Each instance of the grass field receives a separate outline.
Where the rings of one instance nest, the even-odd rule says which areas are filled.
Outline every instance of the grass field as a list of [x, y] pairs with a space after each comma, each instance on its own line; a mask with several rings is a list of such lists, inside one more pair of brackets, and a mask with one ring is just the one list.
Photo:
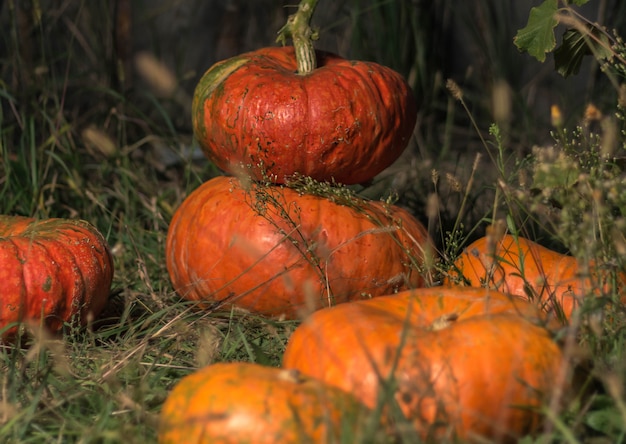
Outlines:
[[[198, 152], [190, 131], [188, 79], [149, 54], [141, 60], [114, 48], [115, 17], [109, 1], [23, 2], [0, 2], [2, 17], [0, 64], [0, 214], [86, 219], [105, 235], [115, 260], [115, 276], [106, 312], [87, 329], [69, 329], [60, 337], [38, 335], [25, 347], [15, 344], [0, 347], [0, 442], [21, 443], [142, 443], [155, 441], [159, 410], [170, 389], [180, 378], [211, 362], [248, 361], [278, 367], [289, 336], [299, 322], [272, 320], [237, 311], [200, 311], [173, 292], [165, 265], [165, 241], [170, 218], [188, 193], [220, 172]], [[446, 86], [442, 71], [449, 63], [431, 48], [444, 43], [444, 35], [423, 14], [445, 21], [452, 8], [447, 2], [432, 1], [433, 12], [408, 1], [344, 2], [352, 32], [343, 47], [393, 67], [406, 75], [421, 100], [416, 135], [403, 159], [372, 183], [354, 190], [369, 198], [393, 197], [427, 225], [442, 256], [441, 270], [488, 225], [496, 222], [562, 251], [604, 262], [614, 272], [626, 266], [626, 144], [623, 78], [626, 72], [624, 44], [616, 45], [617, 57], [609, 69], [615, 82], [597, 79], [585, 102], [597, 104], [597, 113], [584, 119], [584, 109], [559, 108], [564, 123], [554, 121], [557, 111], [530, 101], [529, 84], [542, 88], [540, 75], [526, 85], [515, 85], [516, 62], [500, 56], [517, 51], [511, 43], [515, 30], [495, 26], [512, 13], [502, 6], [482, 25], [465, 29], [485, 51], [474, 55], [476, 65], [499, 67], [484, 77], [469, 74]], [[592, 363], [593, 391], [557, 413], [547, 411], [547, 433], [522, 442], [618, 443], [626, 441], [626, 319], [623, 305], [588, 308], [573, 325], [580, 354]], [[372, 30], [387, 28], [384, 20], [393, 20], [393, 28], [403, 30], [372, 46]], [[489, 0], [475, 1], [477, 16], [490, 10]], [[130, 85], [134, 65], [145, 88]], [[503, 43], [490, 48], [479, 44], [485, 37]]]

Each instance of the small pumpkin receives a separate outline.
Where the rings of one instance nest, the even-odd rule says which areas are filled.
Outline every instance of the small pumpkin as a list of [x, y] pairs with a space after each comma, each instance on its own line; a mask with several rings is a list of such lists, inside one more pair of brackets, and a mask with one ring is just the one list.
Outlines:
[[27, 322], [41, 324], [53, 333], [59, 331], [66, 322], [76, 321], [83, 325], [98, 315], [107, 302], [113, 275], [113, 263], [107, 243], [98, 230], [86, 221], [52, 218], [40, 220], [18, 216], [0, 215], [0, 322], [1, 336], [6, 338], [15, 333], [18, 323]]
[[219, 176], [204, 183], [187, 197], [175, 212], [169, 227], [166, 244], [167, 268], [174, 288], [181, 296], [190, 300], [206, 302], [205, 307], [235, 306], [268, 316], [295, 318], [325, 306], [391, 293], [398, 290], [422, 286], [425, 281], [419, 272], [430, 244], [424, 226], [407, 212], [399, 207], [353, 198], [350, 205], [343, 205], [313, 194], [302, 194], [288, 187], [251, 183], [243, 184], [238, 178]]
[[303, 375], [296, 371], [263, 366], [244, 362], [230, 362], [210, 365], [183, 378], [168, 395], [160, 414], [158, 440], [159, 444], [180, 443], [194, 444], [247, 443], [270, 444], [355, 442], [358, 438], [362, 425], [369, 417], [370, 413], [367, 408], [348, 393]]
[[456, 287], [433, 287], [419, 289], [324, 309], [312, 314], [292, 334], [284, 354], [283, 367], [293, 369], [352, 393], [371, 409], [385, 398], [385, 390], [391, 390], [391, 397], [425, 442], [459, 441], [511, 442], [536, 430], [541, 424], [540, 408], [564, 390], [569, 377], [569, 369], [562, 352], [542, 323], [544, 314], [538, 307], [519, 298], [488, 289]]
[[192, 108], [192, 120], [195, 136], [207, 157], [223, 170], [234, 175], [243, 173], [257, 180], [267, 178], [281, 184], [296, 173], [319, 180], [350, 184], [366, 182], [395, 161], [407, 146], [416, 122], [417, 108], [411, 89], [401, 75], [389, 68], [370, 62], [347, 60], [330, 53], [316, 50], [317, 68], [306, 74], [298, 74], [294, 47], [270, 47], [242, 54], [215, 64], [201, 78], [194, 92]]
[[[606, 281], [608, 273], [600, 272], [592, 262], [587, 269], [574, 257], [556, 252], [526, 238], [507, 234], [497, 240], [490, 236], [482, 237], [466, 247], [455, 263], [446, 282], [465, 284], [476, 287], [482, 286], [538, 301], [549, 312], [562, 319], [570, 319], [575, 309], [580, 306], [584, 297], [602, 288], [606, 294], [610, 294], [610, 287]], [[620, 274], [620, 285], [626, 285], [626, 275]]]

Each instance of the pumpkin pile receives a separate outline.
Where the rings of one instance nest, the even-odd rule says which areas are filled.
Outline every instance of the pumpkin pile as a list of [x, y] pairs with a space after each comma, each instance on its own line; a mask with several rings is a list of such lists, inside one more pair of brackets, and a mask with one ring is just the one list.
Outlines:
[[547, 406], [558, 409], [569, 399], [572, 369], [561, 348], [552, 338], [551, 329], [557, 326], [547, 318], [546, 312], [527, 300], [488, 289], [456, 286], [440, 286], [412, 290], [318, 310], [303, 321], [290, 337], [283, 359], [283, 369], [271, 368], [249, 363], [219, 363], [210, 365], [182, 379], [169, 394], [160, 414], [159, 442], [207, 443], [228, 443], [371, 442], [366, 430], [377, 430], [390, 435], [401, 434], [416, 442], [514, 442], [539, 430], [543, 424], [543, 409]]
[[[237, 307], [265, 316], [304, 319], [289, 339], [281, 370], [247, 363], [212, 364], [182, 379], [169, 394], [160, 415], [159, 442], [256, 442], [260, 443], [353, 442], [374, 437], [358, 434], [377, 429], [393, 435], [403, 429], [424, 442], [513, 442], [541, 428], [544, 407], [559, 408], [568, 397], [572, 370], [552, 332], [562, 325], [542, 307], [510, 289], [474, 288], [451, 284], [427, 289], [420, 271], [430, 253], [430, 243], [424, 226], [402, 208], [345, 195], [336, 183], [353, 184], [368, 181], [398, 158], [412, 133], [416, 112], [410, 88], [396, 72], [372, 63], [349, 61], [315, 50], [296, 36], [302, 16], [309, 18], [317, 0], [304, 0], [286, 26], [295, 48], [266, 48], [217, 63], [200, 80], [193, 99], [193, 124], [196, 137], [207, 157], [228, 174], [205, 182], [182, 202], [171, 220], [166, 243], [167, 268], [176, 293], [207, 308]], [[291, 187], [294, 174], [325, 185], [324, 193], [311, 193]]]
[[[410, 87], [397, 72], [375, 63], [345, 60], [335, 55], [313, 50], [309, 55], [318, 65], [306, 72], [297, 71], [300, 52], [292, 47], [263, 48], [215, 64], [203, 75], [193, 95], [193, 131], [206, 156], [230, 176], [218, 176], [204, 183], [184, 200], [172, 218], [166, 242], [167, 268], [174, 288], [180, 296], [212, 308], [236, 307], [272, 317], [300, 318], [320, 308], [423, 286], [424, 280], [420, 273], [429, 251], [428, 235], [423, 225], [406, 211], [396, 206], [341, 195], [338, 185], [367, 182], [398, 158], [409, 142], [416, 120], [416, 104]], [[299, 176], [331, 187], [326, 193], [311, 194], [285, 185]]]

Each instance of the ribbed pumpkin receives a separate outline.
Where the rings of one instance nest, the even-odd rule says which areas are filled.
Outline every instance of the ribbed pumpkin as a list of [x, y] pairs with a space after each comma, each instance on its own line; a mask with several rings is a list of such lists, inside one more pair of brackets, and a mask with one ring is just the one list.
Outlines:
[[158, 440], [160, 444], [222, 444], [230, 443], [283, 444], [357, 442], [365, 421], [370, 417], [368, 409], [348, 393], [293, 371], [240, 362], [242, 363], [219, 363], [208, 366], [182, 379], [169, 394], [161, 410]]
[[[569, 319], [576, 308], [580, 306], [584, 297], [591, 294], [599, 294], [599, 288], [609, 296], [612, 287], [607, 280], [609, 274], [590, 264], [586, 269], [576, 258], [553, 251], [525, 238], [505, 234], [499, 241], [488, 236], [478, 239], [467, 247], [455, 262], [447, 281], [478, 287], [486, 287], [538, 301], [548, 311], [561, 318]], [[618, 287], [626, 287], [626, 275], [621, 273]]]
[[289, 188], [275, 185], [243, 184], [235, 177], [218, 176], [206, 182], [189, 195], [178, 208], [171, 221], [166, 242], [167, 267], [175, 290], [182, 296], [191, 300], [205, 301], [213, 307], [234, 305], [263, 315], [296, 318], [319, 308], [343, 302], [373, 297], [423, 285], [424, 281], [419, 269], [430, 246], [427, 233], [422, 224], [401, 208], [354, 198], [349, 205], [342, 205], [327, 198], [301, 193]]
[[536, 430], [541, 422], [540, 408], [548, 403], [552, 396], [560, 396], [569, 377], [569, 369], [562, 352], [542, 324], [542, 311], [533, 304], [516, 297], [485, 289], [454, 287], [434, 287], [420, 289], [324, 309], [312, 314], [292, 334], [284, 355], [283, 365], [351, 392], [372, 409], [384, 396], [384, 389], [391, 391], [391, 396], [425, 442], [448, 442], [457, 439], [461, 442], [515, 442], [518, 438]]
[[59, 331], [65, 322], [77, 321], [83, 324], [97, 316], [107, 302], [113, 275], [113, 265], [108, 246], [100, 233], [86, 221], [65, 219], [48, 219], [38, 220], [24, 217], [0, 215], [0, 322], [1, 336], [7, 338], [15, 332], [18, 323], [29, 322], [42, 325], [53, 332]]
[[316, 50], [317, 68], [307, 74], [298, 74], [293, 47], [273, 47], [242, 54], [215, 64], [201, 78], [195, 90], [192, 111], [194, 133], [205, 154], [222, 170], [236, 175], [242, 173], [255, 179], [268, 178], [278, 183], [297, 173], [319, 180], [350, 184], [366, 182], [396, 160], [407, 146], [416, 122], [416, 103], [409, 86], [399, 74], [389, 68], [370, 62], [346, 60], [333, 54]]

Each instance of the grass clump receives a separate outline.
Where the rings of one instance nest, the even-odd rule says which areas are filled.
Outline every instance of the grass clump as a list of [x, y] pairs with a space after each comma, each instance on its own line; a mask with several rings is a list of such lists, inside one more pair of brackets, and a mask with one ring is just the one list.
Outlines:
[[[505, 137], [500, 126], [493, 123], [489, 128], [489, 137], [479, 136], [495, 171], [492, 206], [479, 223], [489, 231], [510, 232], [539, 242], [556, 250], [572, 254], [582, 265], [581, 272], [583, 276], [592, 264], [602, 270], [604, 279], [589, 291], [589, 297], [563, 332], [561, 339], [572, 359], [581, 363], [583, 376], [580, 394], [561, 410], [551, 405], [546, 412], [548, 424], [543, 435], [522, 442], [542, 442], [546, 441], [583, 442], [588, 439], [603, 442], [623, 442], [626, 422], [623, 387], [626, 374], [623, 362], [624, 326], [623, 274], [626, 270], [626, 178], [623, 160], [626, 156], [626, 133], [624, 129], [624, 103], [621, 97], [625, 67], [620, 37], [606, 33], [605, 38], [592, 40], [599, 28], [589, 26], [587, 20], [566, 21], [579, 34], [582, 41], [591, 40], [590, 45], [602, 45], [602, 51], [589, 50], [596, 57], [613, 88], [611, 101], [604, 103], [604, 112], [590, 102], [582, 113], [576, 114], [553, 103], [551, 110], [551, 140], [533, 147], [526, 155], [520, 156], [509, 148], [510, 140]], [[454, 230], [445, 232], [444, 273], [447, 264], [451, 264], [465, 242], [454, 241], [463, 225], [457, 219]], [[579, 56], [564, 40], [557, 62], [557, 68], [565, 69], [566, 63]], [[451, 90], [456, 100], [463, 100], [462, 89]], [[469, 118], [477, 132], [481, 131], [470, 114]], [[468, 230], [467, 239], [474, 230], [481, 231], [478, 225]], [[467, 113], [471, 114], [466, 102], [461, 102]], [[569, 20], [579, 15], [567, 14]]]

